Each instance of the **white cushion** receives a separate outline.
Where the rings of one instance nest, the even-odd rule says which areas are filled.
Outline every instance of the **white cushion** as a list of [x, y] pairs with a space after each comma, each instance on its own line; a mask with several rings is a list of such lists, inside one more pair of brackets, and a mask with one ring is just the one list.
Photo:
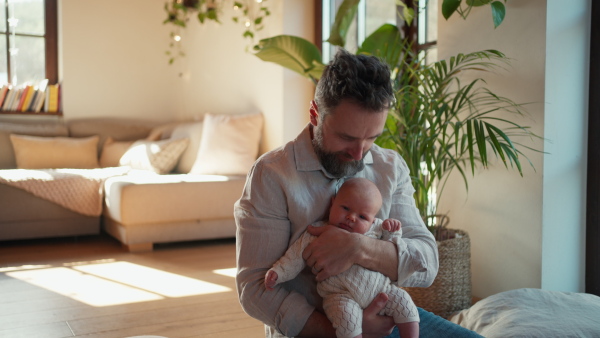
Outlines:
[[148, 141], [142, 140], [134, 142], [124, 155], [121, 158], [119, 162], [121, 166], [128, 166], [134, 169], [149, 170], [161, 174], [169, 173], [175, 166], [181, 155], [189, 143], [189, 139], [168, 139], [159, 141]]
[[237, 115], [218, 115], [206, 114], [204, 118], [201, 140], [197, 158], [190, 172], [194, 174], [223, 175], [245, 175], [251, 167], [258, 155], [263, 119], [262, 114]]

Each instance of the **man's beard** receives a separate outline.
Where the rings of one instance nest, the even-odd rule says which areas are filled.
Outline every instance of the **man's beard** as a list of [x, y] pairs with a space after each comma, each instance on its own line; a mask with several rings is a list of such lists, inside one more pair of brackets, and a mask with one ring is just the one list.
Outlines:
[[340, 178], [352, 176], [364, 169], [364, 156], [360, 160], [342, 161], [340, 158], [348, 155], [342, 151], [338, 152], [329, 152], [325, 150], [323, 144], [324, 142], [321, 128], [315, 127], [313, 131], [313, 138], [312, 143], [316, 154], [324, 168], [329, 174], [336, 178]]

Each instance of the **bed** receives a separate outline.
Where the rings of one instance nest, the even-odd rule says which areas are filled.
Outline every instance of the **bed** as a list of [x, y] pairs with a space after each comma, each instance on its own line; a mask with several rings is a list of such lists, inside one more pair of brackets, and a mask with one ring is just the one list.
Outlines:
[[481, 300], [468, 309], [462, 311], [451, 317], [451, 321], [476, 332], [487, 338], [502, 337], [600, 337], [600, 297], [591, 294], [551, 291], [528, 288], [523, 288], [499, 293]]

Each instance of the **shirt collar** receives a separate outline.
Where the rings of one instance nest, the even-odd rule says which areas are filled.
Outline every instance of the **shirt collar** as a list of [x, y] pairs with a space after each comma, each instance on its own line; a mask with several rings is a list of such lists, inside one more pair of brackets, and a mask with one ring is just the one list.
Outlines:
[[[328, 177], [329, 175], [322, 166], [314, 150], [310, 134], [310, 130], [312, 126], [309, 122], [307, 125], [299, 135], [296, 140], [294, 149], [294, 153], [296, 162], [296, 167], [298, 171], [313, 171], [322, 170]], [[374, 161], [370, 150], [366, 155], [364, 159], [365, 164], [372, 164]]]

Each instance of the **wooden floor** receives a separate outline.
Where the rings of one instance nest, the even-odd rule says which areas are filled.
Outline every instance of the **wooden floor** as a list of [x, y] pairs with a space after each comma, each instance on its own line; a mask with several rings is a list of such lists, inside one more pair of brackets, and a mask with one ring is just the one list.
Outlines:
[[127, 337], [143, 335], [165, 336], [170, 338], [189, 337], [265, 337], [262, 324], [246, 315], [239, 305], [233, 276], [229, 275], [235, 267], [235, 240], [192, 242], [156, 246], [153, 252], [129, 254], [113, 239], [105, 235], [87, 237], [44, 240], [0, 242], [0, 337], [44, 337]]

